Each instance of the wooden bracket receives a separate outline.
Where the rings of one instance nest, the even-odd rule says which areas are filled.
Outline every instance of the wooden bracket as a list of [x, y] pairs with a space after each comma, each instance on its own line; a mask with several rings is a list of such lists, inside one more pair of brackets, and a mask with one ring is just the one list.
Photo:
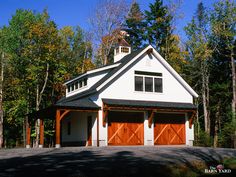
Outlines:
[[103, 110], [103, 127], [107, 126], [106, 125], [107, 118], [108, 114], [108, 110], [104, 109], [106, 110]]
[[67, 114], [71, 111], [69, 110], [65, 110], [60, 116], [60, 120], [62, 120], [66, 114]]
[[193, 123], [194, 118], [196, 115], [196, 111], [193, 111], [191, 116], [189, 120], [189, 127], [191, 130]]
[[150, 129], [151, 127], [155, 113], [158, 111], [154, 109], [153, 111], [152, 109], [152, 111], [148, 113], [148, 125]]

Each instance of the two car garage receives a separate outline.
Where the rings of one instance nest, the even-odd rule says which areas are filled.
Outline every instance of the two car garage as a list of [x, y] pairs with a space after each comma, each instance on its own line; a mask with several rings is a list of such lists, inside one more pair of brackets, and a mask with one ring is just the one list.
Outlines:
[[[110, 111], [108, 114], [108, 145], [144, 145], [144, 112], [132, 112]], [[185, 114], [160, 113], [155, 113], [154, 120], [153, 119], [154, 127], [154, 145], [176, 145], [185, 144]]]

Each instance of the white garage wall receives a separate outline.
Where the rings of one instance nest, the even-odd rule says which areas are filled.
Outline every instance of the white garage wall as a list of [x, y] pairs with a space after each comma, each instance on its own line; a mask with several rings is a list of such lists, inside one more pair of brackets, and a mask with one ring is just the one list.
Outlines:
[[145, 112], [144, 117], [144, 145], [154, 145], [154, 134], [153, 127], [154, 129], [154, 125], [153, 122], [151, 126], [149, 129], [148, 122], [148, 112]]
[[[97, 126], [96, 121], [97, 115], [96, 113], [78, 112], [71, 112], [62, 120], [61, 124], [62, 130], [61, 132], [62, 142], [78, 142], [87, 141], [87, 118], [88, 116], [92, 116], [92, 123], [93, 127], [92, 128], [92, 145], [96, 145], [96, 143], [93, 143], [96, 141], [97, 137], [96, 134], [97, 136], [96, 130], [97, 132], [96, 124]], [[71, 133], [72, 134], [68, 135], [67, 130], [68, 126], [68, 122], [71, 122]]]
[[99, 146], [107, 146], [108, 144], [107, 140], [108, 136], [108, 131], [107, 126], [108, 128], [108, 123], [107, 121], [105, 127], [103, 127], [103, 111], [101, 110], [99, 110]]
[[185, 115], [186, 124], [185, 122], [186, 136], [186, 145], [191, 146], [193, 146], [194, 136], [194, 126], [193, 124], [190, 130], [189, 125], [189, 119], [188, 121], [189, 118], [187, 112]]
[[97, 146], [97, 116], [98, 114], [97, 113], [93, 113], [92, 120], [92, 146]]

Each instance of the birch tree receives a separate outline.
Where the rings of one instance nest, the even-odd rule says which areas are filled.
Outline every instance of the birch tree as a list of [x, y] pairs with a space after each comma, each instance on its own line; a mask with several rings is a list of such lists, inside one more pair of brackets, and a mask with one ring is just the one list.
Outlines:
[[125, 17], [128, 13], [128, 7], [125, 1], [123, 0], [119, 0], [115, 1], [111, 0], [103, 0], [99, 2], [94, 11], [94, 13], [89, 20], [91, 25], [91, 31], [94, 35], [94, 42], [97, 49], [97, 55], [99, 55], [100, 56], [102, 65], [104, 65], [108, 64], [108, 61], [109, 55], [116, 39], [117, 32], [121, 29], [124, 23], [125, 19]]
[[4, 53], [5, 52], [1, 51], [1, 57], [0, 62], [1, 66], [0, 71], [1, 72], [0, 79], [0, 148], [4, 147], [3, 146], [3, 89], [4, 73], [4, 60], [5, 58]]

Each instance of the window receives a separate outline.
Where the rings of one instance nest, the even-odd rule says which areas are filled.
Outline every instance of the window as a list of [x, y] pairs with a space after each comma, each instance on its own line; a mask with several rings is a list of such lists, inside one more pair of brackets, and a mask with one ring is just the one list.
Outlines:
[[75, 82], [75, 89], [78, 89], [78, 82]]
[[121, 53], [129, 53], [129, 48], [125, 47], [121, 47]]
[[74, 84], [72, 84], [71, 87], [71, 91], [74, 91]]
[[88, 85], [87, 84], [87, 79], [88, 78], [84, 79], [84, 86]]
[[67, 91], [68, 93], [83, 87], [87, 86], [87, 78], [82, 78], [84, 79], [77, 80], [72, 83], [69, 84], [71, 85], [67, 85]]
[[135, 91], [153, 92], [161, 93], [163, 92], [163, 88], [162, 73], [147, 72], [139, 71], [135, 71]]
[[162, 84], [162, 78], [154, 78], [155, 90], [155, 92], [162, 92], [163, 91]]
[[141, 76], [135, 76], [135, 91], [143, 91], [143, 77]]
[[68, 122], [67, 125], [67, 134], [70, 135], [71, 133], [71, 122]]
[[79, 81], [79, 87], [80, 89], [83, 85], [82, 81], [83, 80]]
[[117, 47], [116, 50], [116, 54], [120, 53], [119, 52], [119, 47]]
[[145, 77], [145, 91], [148, 92], [153, 92], [153, 77]]

